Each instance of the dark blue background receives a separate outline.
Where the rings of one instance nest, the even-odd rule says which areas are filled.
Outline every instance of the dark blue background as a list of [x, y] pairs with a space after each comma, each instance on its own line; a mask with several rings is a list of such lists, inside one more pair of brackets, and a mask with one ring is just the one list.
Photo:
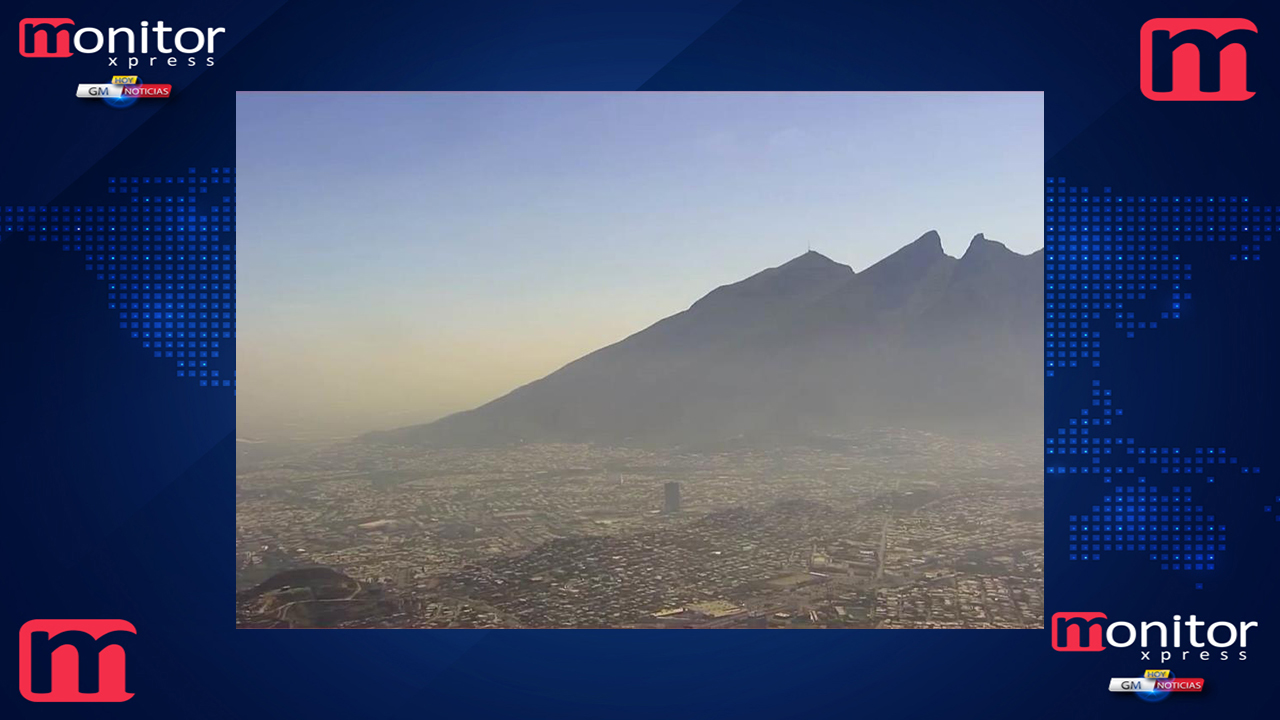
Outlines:
[[[932, 632], [698, 633], [504, 631], [236, 633], [232, 630], [234, 395], [181, 380], [117, 329], [100, 283], [72, 257], [20, 238], [0, 237], [0, 342], [5, 390], [0, 422], [6, 501], [6, 602], [12, 630], [31, 618], [94, 617], [129, 619], [139, 630], [139, 651], [129, 658], [138, 696], [119, 706], [38, 705], [11, 695], [21, 715], [346, 717], [394, 714], [524, 717], [802, 717], [882, 713], [988, 715], [1016, 708], [1030, 716], [1143, 713], [1149, 707], [1132, 696], [1107, 694], [1105, 680], [1146, 669], [1131, 652], [1055, 653], [1045, 631]], [[27, 16], [66, 15], [82, 26], [134, 26], [143, 18], [176, 26], [224, 26], [215, 68], [111, 71], [101, 55], [48, 61], [0, 52], [9, 88], [0, 205], [94, 202], [109, 177], [234, 165], [236, 90], [707, 90], [1045, 90], [1047, 175], [1127, 194], [1242, 194], [1280, 204], [1276, 172], [1280, 25], [1273, 3], [1147, 2], [543, 2], [394, 3], [393, 2], [22, 3], [7, 5], [8, 27]], [[1272, 314], [1265, 263], [1245, 271], [1207, 256], [1196, 259], [1200, 302], [1192, 319], [1149, 342], [1114, 345], [1105, 370], [1108, 385], [1125, 393], [1134, 431], [1160, 441], [1226, 445], [1265, 471], [1272, 456]], [[1061, 561], [1061, 517], [1079, 496], [1051, 479], [1047, 490], [1048, 612], [1099, 610], [1129, 620], [1162, 619], [1173, 611], [1260, 622], [1247, 662], [1171, 665], [1179, 675], [1207, 677], [1210, 690], [1152, 705], [1159, 714], [1259, 714], [1271, 704], [1260, 688], [1278, 665], [1274, 617], [1276, 524], [1242, 503], [1231, 558], [1199, 594], [1144, 564], [1121, 560], [1085, 568]], [[1138, 29], [1151, 17], [1236, 17], [1250, 18], [1261, 30], [1248, 61], [1262, 64], [1257, 97], [1242, 103], [1156, 103], [1138, 91]], [[73, 97], [72, 87], [119, 73], [175, 84], [175, 98], [122, 111]], [[1061, 382], [1046, 393], [1050, 425], [1080, 405], [1079, 389]]]

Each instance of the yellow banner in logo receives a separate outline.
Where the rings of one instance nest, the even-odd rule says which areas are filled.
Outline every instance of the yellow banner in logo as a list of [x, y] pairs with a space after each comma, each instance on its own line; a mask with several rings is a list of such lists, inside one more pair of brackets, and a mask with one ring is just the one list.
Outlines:
[[1144, 677], [1150, 679], [1166, 679], [1170, 677], [1170, 670], [1146, 670], [1144, 673]]
[[119, 85], [133, 85], [138, 83], [138, 76], [112, 76], [112, 84]]

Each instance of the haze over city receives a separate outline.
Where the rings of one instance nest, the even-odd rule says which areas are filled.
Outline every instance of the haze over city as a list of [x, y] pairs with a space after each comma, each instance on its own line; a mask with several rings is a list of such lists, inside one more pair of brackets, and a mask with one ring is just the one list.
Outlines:
[[247, 93], [238, 96], [237, 160], [243, 192], [239, 273], [238, 434], [271, 439], [340, 437], [424, 422], [481, 404], [682, 310], [714, 288], [815, 250], [859, 272], [928, 230], [938, 230], [945, 252], [958, 257], [979, 232], [1024, 255], [1042, 247], [1040, 93], [573, 93], [303, 94]]
[[1043, 331], [1045, 254], [1042, 245], [1039, 94], [426, 94], [244, 95], [240, 107], [239, 178], [253, 200], [242, 208], [236, 517], [236, 624], [242, 628], [1027, 628], [1043, 626]]

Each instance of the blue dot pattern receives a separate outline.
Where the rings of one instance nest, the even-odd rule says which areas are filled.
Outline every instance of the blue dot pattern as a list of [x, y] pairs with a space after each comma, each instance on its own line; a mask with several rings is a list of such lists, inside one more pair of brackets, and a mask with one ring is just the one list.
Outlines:
[[224, 354], [224, 345], [235, 338], [235, 169], [221, 166], [204, 173], [188, 167], [186, 174], [158, 177], [109, 177], [100, 204], [49, 206], [4, 206], [0, 236], [47, 244], [83, 256], [84, 268], [105, 285], [106, 302], [118, 319], [119, 327], [155, 358], [173, 362], [177, 376], [203, 387], [235, 390], [234, 351]]
[[[1181, 318], [1192, 296], [1196, 271], [1179, 250], [1185, 243], [1218, 243], [1229, 262], [1262, 262], [1273, 233], [1274, 209], [1238, 196], [1133, 196], [1114, 193], [1109, 186], [1092, 195], [1088, 187], [1069, 185], [1064, 177], [1046, 178], [1046, 388], [1066, 374], [1091, 375], [1107, 361], [1107, 343], [1139, 338]], [[1145, 445], [1125, 432], [1126, 410], [1115, 404], [1112, 390], [1091, 378], [1085, 405], [1064, 426], [1046, 429], [1046, 482], [1101, 480], [1095, 503], [1072, 509], [1066, 519], [1070, 562], [1099, 562], [1115, 554], [1138, 555], [1168, 571], [1215, 570], [1218, 556], [1227, 550], [1227, 528], [1201, 500], [1219, 479], [1260, 475], [1261, 467], [1243, 465], [1223, 447], [1173, 447]]]

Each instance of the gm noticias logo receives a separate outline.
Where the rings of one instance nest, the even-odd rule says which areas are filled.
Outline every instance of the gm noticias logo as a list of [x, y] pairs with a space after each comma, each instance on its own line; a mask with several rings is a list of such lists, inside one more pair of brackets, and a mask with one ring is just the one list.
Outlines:
[[32, 620], [22, 625], [19, 635], [19, 687], [23, 697], [32, 702], [123, 702], [133, 697], [132, 684], [126, 671], [126, 651], [136, 642], [136, 628], [125, 620]]
[[1248, 62], [1247, 46], [1256, 40], [1258, 31], [1254, 23], [1243, 18], [1156, 18], [1145, 23], [1140, 30], [1140, 88], [1147, 98], [1158, 101], [1242, 101], [1251, 98], [1257, 85], [1255, 65]]

